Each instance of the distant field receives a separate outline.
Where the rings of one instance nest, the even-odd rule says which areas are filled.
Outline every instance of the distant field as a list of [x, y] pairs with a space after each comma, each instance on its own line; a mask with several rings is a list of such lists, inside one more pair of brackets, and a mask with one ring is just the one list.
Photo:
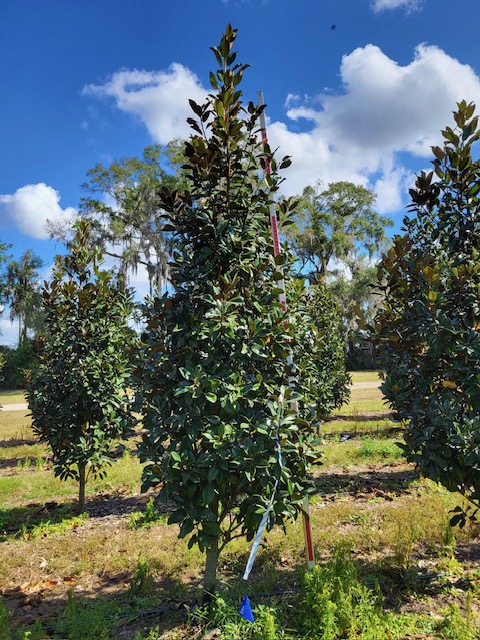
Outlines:
[[349, 373], [353, 383], [362, 382], [367, 382], [380, 381], [380, 371], [354, 371]]
[[12, 404], [21, 403], [25, 402], [25, 392], [22, 390], [6, 390], [0, 389], [0, 405], [7, 404]]

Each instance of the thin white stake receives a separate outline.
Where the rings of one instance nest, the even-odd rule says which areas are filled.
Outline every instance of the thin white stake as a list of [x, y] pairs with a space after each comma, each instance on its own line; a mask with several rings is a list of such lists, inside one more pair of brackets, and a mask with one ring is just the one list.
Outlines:
[[[307, 562], [307, 568], [310, 569], [314, 567], [315, 561], [310, 520], [308, 496], [305, 496], [302, 503], [303, 521]], [[271, 202], [269, 206], [269, 214], [273, 240], [274, 252], [275, 257], [280, 254], [280, 247], [278, 225], [278, 220], [274, 204]], [[287, 307], [286, 300], [285, 282], [283, 276], [283, 268], [278, 265], [278, 271], [282, 274], [282, 278], [278, 282], [278, 287], [281, 291], [279, 295], [279, 299], [285, 313]], [[265, 148], [268, 144], [267, 132], [266, 125], [265, 110], [263, 110], [260, 116], [260, 126], [262, 137], [262, 142]], [[270, 175], [271, 169], [268, 157], [265, 155], [265, 166], [266, 174]], [[287, 360], [290, 370], [293, 370], [293, 356], [290, 350]], [[264, 99], [263, 92], [258, 92], [258, 102], [260, 107], [264, 105]], [[298, 411], [298, 406], [296, 402], [292, 402], [291, 406], [294, 411]], [[289, 386], [294, 388], [294, 379], [289, 376]]]

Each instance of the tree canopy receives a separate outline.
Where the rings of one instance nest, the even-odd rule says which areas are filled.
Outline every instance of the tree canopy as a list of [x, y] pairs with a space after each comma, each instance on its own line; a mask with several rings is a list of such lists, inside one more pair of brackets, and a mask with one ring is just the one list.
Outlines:
[[380, 215], [374, 210], [375, 194], [367, 188], [343, 181], [331, 183], [325, 190], [320, 183], [305, 188], [301, 197], [295, 218], [295, 224], [289, 231], [296, 253], [303, 264], [302, 272], [313, 282], [324, 281], [329, 271], [339, 267], [338, 263], [343, 262], [354, 274], [359, 256], [365, 253], [370, 259], [375, 255], [379, 255], [386, 242], [385, 229], [393, 224], [389, 218]]
[[104, 250], [105, 254], [117, 258], [119, 281], [127, 285], [129, 272], [135, 272], [141, 264], [146, 268], [150, 284], [150, 292], [158, 291], [167, 280], [169, 253], [168, 234], [163, 233], [162, 212], [157, 193], [163, 185], [178, 189], [183, 183], [182, 165], [184, 161], [181, 142], [173, 141], [166, 146], [154, 145], [146, 147], [142, 157], [125, 157], [113, 162], [108, 167], [98, 164], [87, 173], [88, 180], [83, 186], [86, 195], [81, 200], [80, 213], [90, 220], [91, 233]]
[[[444, 142], [443, 147], [434, 147], [434, 172], [418, 174], [415, 188], [410, 191], [412, 202], [409, 208], [414, 217], [404, 219], [406, 235], [395, 237], [393, 245], [382, 261], [379, 274], [385, 294], [384, 306], [377, 315], [375, 325], [375, 341], [379, 346], [387, 376], [382, 388], [391, 405], [406, 424], [406, 455], [409, 460], [416, 462], [424, 475], [465, 496], [478, 508], [480, 504], [480, 382], [479, 378], [480, 342], [480, 161], [472, 156], [475, 145], [480, 139], [480, 131], [474, 105], [462, 101], [454, 114], [455, 126], [443, 130]], [[452, 522], [465, 521], [460, 507]]]
[[41, 327], [43, 315], [41, 305], [41, 299], [39, 279], [39, 270], [43, 265], [43, 260], [28, 248], [19, 260], [11, 260], [7, 263], [4, 281], [4, 299], [9, 306], [11, 321], [17, 319], [19, 324], [19, 345], [27, 340], [28, 329], [37, 329]]
[[[194, 132], [186, 144], [188, 190], [161, 189], [161, 204], [168, 221], [166, 228], [175, 238], [171, 269], [173, 292], [155, 300], [148, 310], [143, 352], [139, 361], [139, 398], [144, 414], [143, 425], [147, 431], [141, 449], [141, 459], [146, 461], [145, 487], [162, 483], [161, 496], [176, 505], [169, 521], [180, 524], [180, 535], [207, 552], [204, 587], [209, 591], [214, 585], [219, 551], [234, 538], [244, 534], [251, 540], [271, 499], [274, 503], [269, 526], [297, 516], [304, 495], [312, 488], [306, 473], [308, 464], [315, 456], [310, 446], [307, 429], [290, 410], [288, 400], [295, 396], [287, 387], [287, 360], [294, 331], [278, 300], [278, 266], [292, 260], [285, 252], [274, 258], [269, 222], [269, 206], [279, 185], [276, 160], [269, 149], [263, 149], [259, 140], [259, 118], [263, 107], [243, 103], [240, 85], [246, 66], [235, 62], [236, 54], [232, 49], [236, 33], [229, 25], [218, 47], [212, 48], [220, 68], [209, 76], [213, 91], [202, 106], [190, 100], [193, 116], [188, 120]], [[290, 201], [282, 202], [280, 215], [288, 216]], [[272, 171], [260, 181], [268, 160]], [[282, 442], [281, 460], [277, 443]]]
[[57, 258], [51, 282], [45, 284], [42, 294], [45, 311], [45, 332], [37, 341], [39, 366], [27, 386], [27, 397], [33, 420], [33, 430], [52, 450], [55, 474], [62, 479], [75, 478], [79, 483], [79, 507], [83, 511], [85, 498], [85, 485], [89, 474], [102, 475], [104, 466], [112, 461], [112, 447], [121, 439], [130, 435], [135, 420], [130, 410], [127, 389], [132, 366], [131, 350], [137, 338], [127, 324], [133, 306], [131, 292], [114, 284], [113, 274], [100, 268], [102, 258], [101, 249], [92, 247], [88, 235], [88, 221], [82, 220], [77, 224], [75, 238], [68, 244], [69, 254]]

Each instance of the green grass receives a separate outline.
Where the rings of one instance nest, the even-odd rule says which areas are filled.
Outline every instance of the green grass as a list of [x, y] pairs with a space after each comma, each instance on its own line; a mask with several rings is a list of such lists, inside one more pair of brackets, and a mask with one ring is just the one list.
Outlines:
[[13, 404], [22, 403], [26, 402], [25, 394], [24, 390], [8, 390], [0, 389], [0, 405], [9, 404]]
[[399, 439], [375, 439], [371, 437], [367, 437], [360, 439], [350, 439], [344, 442], [336, 442], [326, 443], [322, 448], [325, 453], [325, 457], [323, 461], [325, 466], [347, 467], [365, 463], [372, 464], [391, 464], [402, 459], [402, 450], [394, 443]]
[[401, 427], [400, 423], [381, 416], [373, 419], [355, 419], [354, 415], [351, 419], [341, 419], [337, 418], [325, 421], [321, 426], [320, 433], [325, 436], [347, 432], [354, 435], [368, 435], [381, 437], [388, 433], [394, 434], [400, 431]]
[[[52, 469], [42, 470], [37, 470], [36, 463], [32, 462], [27, 468], [16, 468], [14, 475], [0, 476], [0, 504], [9, 508], [30, 502], [52, 501], [58, 499], [63, 501], [68, 499], [75, 500], [78, 493], [78, 483], [72, 479], [64, 481], [54, 476]], [[125, 457], [108, 467], [104, 478], [89, 478], [87, 482], [87, 510], [88, 508], [88, 496], [104, 491], [111, 491], [118, 487], [127, 487], [133, 493], [137, 493], [140, 489], [142, 466], [135, 457]]]
[[381, 372], [377, 371], [352, 371], [354, 372], [349, 372], [353, 383], [362, 382], [380, 382], [380, 376], [379, 378]]
[[[286, 533], [276, 527], [265, 535], [248, 584], [241, 580], [250, 546], [243, 538], [231, 542], [221, 557], [219, 571], [221, 589], [207, 608], [193, 606], [205, 558], [196, 548], [188, 549], [188, 539], [178, 541], [178, 525], [166, 525], [165, 515], [157, 513], [152, 502], [115, 521], [112, 528], [100, 518], [79, 519], [75, 512], [78, 483], [58, 481], [50, 467], [41, 467], [48, 449], [33, 438], [30, 419], [22, 412], [0, 412], [0, 529], [8, 529], [0, 546], [1, 586], [39, 580], [39, 559], [48, 559], [48, 576], [75, 576], [75, 584], [90, 597], [84, 598], [59, 584], [51, 600], [58, 605], [49, 622], [57, 627], [53, 636], [100, 640], [127, 631], [134, 640], [180, 640], [212, 636], [229, 640], [244, 639], [395, 640], [418, 636], [456, 640], [480, 640], [472, 610], [480, 606], [480, 590], [454, 589], [446, 577], [433, 588], [415, 578], [420, 567], [461, 577], [467, 563], [455, 554], [458, 543], [467, 550], [480, 536], [480, 525], [468, 524], [463, 530], [449, 528], [449, 511], [462, 502], [460, 497], [420, 478], [403, 459], [396, 441], [401, 440], [400, 424], [390, 421], [379, 389], [352, 389], [351, 402], [336, 413], [347, 417], [322, 424], [324, 465], [312, 469], [319, 491], [311, 500], [311, 519], [318, 564], [314, 572], [303, 577], [304, 552], [302, 522], [287, 523]], [[108, 468], [106, 478], [87, 482], [87, 506], [95, 495], [138, 496], [142, 467], [135, 456], [128, 453]], [[188, 602], [191, 612], [188, 616], [183, 607], [169, 617], [164, 629], [158, 619], [136, 619], [136, 611], [177, 599]], [[238, 616], [239, 603], [246, 590], [249, 594], [256, 619], [252, 625]], [[354, 382], [376, 381], [377, 372], [353, 372]], [[35, 640], [37, 629], [26, 626], [21, 613], [16, 612], [13, 619]], [[0, 609], [0, 637], [5, 626], [8, 615]], [[277, 591], [289, 590], [290, 595], [276, 596]], [[46, 508], [47, 501], [56, 501], [60, 504]], [[65, 604], [63, 612], [57, 608], [63, 597]], [[19, 629], [13, 637], [26, 638]], [[410, 602], [415, 612], [406, 612]], [[378, 580], [382, 593], [373, 585]]]

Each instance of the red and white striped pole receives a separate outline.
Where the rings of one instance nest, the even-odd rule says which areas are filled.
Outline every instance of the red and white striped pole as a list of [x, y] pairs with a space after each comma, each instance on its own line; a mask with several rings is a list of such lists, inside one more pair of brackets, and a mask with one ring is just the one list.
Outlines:
[[[315, 560], [309, 512], [309, 503], [308, 496], [305, 496], [302, 503], [304, 533], [307, 562], [307, 568], [310, 569], [315, 565]], [[269, 214], [273, 241], [274, 253], [275, 257], [280, 254], [280, 246], [278, 226], [278, 220], [274, 204], [271, 202], [269, 206]], [[278, 271], [282, 274], [282, 278], [278, 281], [277, 285], [280, 290], [279, 299], [284, 312], [287, 310], [285, 282], [283, 276], [283, 268], [278, 265]], [[268, 143], [265, 113], [264, 109], [260, 115], [260, 126], [262, 138], [262, 142], [265, 148]], [[271, 168], [269, 160], [265, 155], [265, 170], [267, 175], [271, 175]], [[293, 356], [290, 350], [287, 360], [290, 370], [293, 368]], [[264, 101], [263, 92], [258, 92], [258, 100], [259, 106], [264, 106]], [[294, 411], [298, 411], [298, 404], [294, 401], [291, 405]], [[294, 379], [289, 376], [289, 386], [294, 387]]]

